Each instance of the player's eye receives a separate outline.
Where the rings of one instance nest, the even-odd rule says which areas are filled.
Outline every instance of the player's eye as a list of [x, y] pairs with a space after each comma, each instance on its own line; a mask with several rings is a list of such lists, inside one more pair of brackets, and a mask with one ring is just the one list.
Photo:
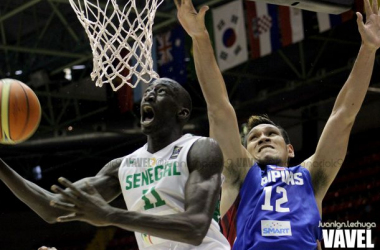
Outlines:
[[163, 88], [162, 88], [158, 90], [158, 93], [161, 94], [165, 94], [166, 92], [167, 91]]
[[251, 141], [257, 139], [257, 136], [255, 135], [253, 135], [249, 137], [250, 142]]

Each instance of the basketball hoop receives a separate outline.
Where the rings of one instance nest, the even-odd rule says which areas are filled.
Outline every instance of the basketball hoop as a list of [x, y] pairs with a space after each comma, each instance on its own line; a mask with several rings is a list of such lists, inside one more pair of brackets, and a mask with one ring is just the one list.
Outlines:
[[[105, 5], [100, 4], [98, 0], [93, 0], [94, 4], [87, 0], [69, 0], [72, 7], [76, 13], [89, 38], [93, 56], [93, 70], [90, 76], [97, 86], [102, 87], [104, 83], [109, 83], [115, 92], [125, 84], [127, 84], [133, 88], [141, 81], [148, 83], [159, 76], [153, 69], [153, 61], [151, 52], [153, 43], [152, 26], [153, 26], [155, 14], [159, 5], [164, 1], [162, 0], [145, 0], [145, 6], [138, 8], [144, 0], [127, 0], [122, 10], [117, 3], [117, 0], [107, 0]], [[117, 77], [121, 79], [121, 84], [115, 86], [114, 81]], [[136, 82], [132, 83], [132, 76], [136, 76]]]

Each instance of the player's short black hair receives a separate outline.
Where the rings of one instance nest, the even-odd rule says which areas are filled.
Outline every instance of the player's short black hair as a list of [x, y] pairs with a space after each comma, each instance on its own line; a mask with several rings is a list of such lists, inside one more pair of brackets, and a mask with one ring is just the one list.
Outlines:
[[[268, 124], [272, 125], [276, 127], [280, 130], [282, 137], [283, 137], [286, 144], [291, 144], [290, 139], [287, 132], [280, 126], [275, 123], [265, 114], [261, 115], [253, 115], [248, 119], [247, 128], [247, 134], [255, 127], [262, 124]], [[245, 135], [244, 142], [245, 147], [247, 147], [247, 135]]]
[[[166, 78], [160, 78], [160, 82], [164, 82], [173, 87], [173, 91], [175, 92], [175, 96], [177, 97], [177, 102], [183, 107], [189, 110], [189, 111], [191, 115], [192, 107], [192, 100], [190, 95], [186, 89], [180, 84], [176, 81], [172, 79]], [[184, 122], [187, 122], [188, 118], [187, 120]]]

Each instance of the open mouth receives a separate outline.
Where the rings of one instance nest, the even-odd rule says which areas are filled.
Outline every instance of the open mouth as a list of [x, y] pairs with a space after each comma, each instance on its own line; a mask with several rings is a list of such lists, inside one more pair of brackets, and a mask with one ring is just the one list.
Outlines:
[[142, 124], [145, 125], [145, 126], [150, 124], [154, 119], [155, 114], [153, 108], [150, 106], [143, 106], [142, 119]]
[[275, 148], [269, 145], [265, 145], [267, 146], [263, 146], [263, 147], [259, 149], [259, 151], [260, 153], [263, 149], [268, 148], [274, 149]]

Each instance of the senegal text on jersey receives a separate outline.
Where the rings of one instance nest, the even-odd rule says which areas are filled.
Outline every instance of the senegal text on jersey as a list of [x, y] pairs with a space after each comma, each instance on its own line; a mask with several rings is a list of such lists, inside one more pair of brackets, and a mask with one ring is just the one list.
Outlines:
[[152, 168], [149, 168], [144, 171], [140, 173], [136, 173], [131, 175], [127, 175], [126, 178], [126, 190], [127, 190], [144, 186], [149, 185], [160, 180], [164, 177], [171, 176], [177, 176], [182, 174], [178, 170], [178, 162], [171, 162], [166, 164], [164, 165], [166, 166], [160, 165], [156, 166]]

